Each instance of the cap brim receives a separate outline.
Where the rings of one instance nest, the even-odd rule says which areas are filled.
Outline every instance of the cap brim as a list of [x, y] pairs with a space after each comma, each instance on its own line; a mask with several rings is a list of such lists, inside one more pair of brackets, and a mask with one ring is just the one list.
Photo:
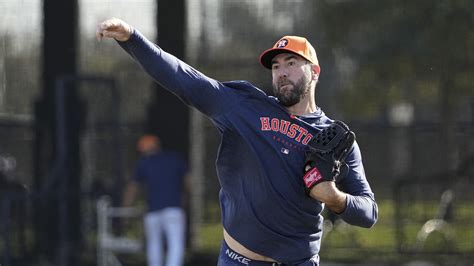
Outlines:
[[262, 53], [260, 56], [260, 63], [266, 68], [271, 69], [272, 63], [272, 59], [277, 55], [281, 53], [289, 53], [296, 54], [296, 53], [290, 50], [283, 48], [270, 48]]

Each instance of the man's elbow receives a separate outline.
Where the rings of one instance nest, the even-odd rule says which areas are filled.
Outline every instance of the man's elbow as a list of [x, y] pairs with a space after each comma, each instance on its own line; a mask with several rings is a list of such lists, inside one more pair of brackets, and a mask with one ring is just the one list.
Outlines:
[[367, 214], [366, 219], [364, 219], [363, 223], [360, 224], [360, 226], [365, 228], [369, 228], [373, 227], [376, 223], [378, 219], [378, 206], [376, 202], [374, 202], [372, 207], [372, 211], [368, 213]]
[[370, 228], [374, 226], [378, 219], [378, 208], [377, 204], [373, 198], [364, 196], [354, 196], [348, 195], [346, 208], [344, 212], [340, 214], [342, 219], [348, 223], [355, 226], [366, 228]]

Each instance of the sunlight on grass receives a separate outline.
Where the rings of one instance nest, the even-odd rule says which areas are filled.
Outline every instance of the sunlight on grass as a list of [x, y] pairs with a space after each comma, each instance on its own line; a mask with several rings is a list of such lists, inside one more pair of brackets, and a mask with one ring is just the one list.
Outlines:
[[222, 227], [220, 223], [207, 223], [202, 225], [200, 229], [201, 244], [201, 248], [203, 252], [216, 253], [219, 251], [222, 239], [223, 239], [223, 231]]

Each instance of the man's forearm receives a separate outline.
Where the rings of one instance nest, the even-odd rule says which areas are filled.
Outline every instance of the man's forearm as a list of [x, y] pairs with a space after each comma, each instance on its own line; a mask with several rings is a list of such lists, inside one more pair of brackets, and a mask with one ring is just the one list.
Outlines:
[[348, 194], [338, 189], [333, 182], [323, 182], [316, 185], [310, 192], [310, 196], [315, 199], [325, 203], [326, 207], [335, 213], [340, 215], [343, 220], [350, 224], [368, 228], [374, 225], [378, 218], [378, 207], [374, 199], [368, 196], [363, 195], [357, 196]]
[[346, 207], [346, 202], [347, 194], [341, 191], [336, 187], [334, 182], [323, 182], [316, 185], [310, 192], [310, 196], [314, 199], [318, 200], [322, 202], [332, 211], [336, 213], [343, 213]]

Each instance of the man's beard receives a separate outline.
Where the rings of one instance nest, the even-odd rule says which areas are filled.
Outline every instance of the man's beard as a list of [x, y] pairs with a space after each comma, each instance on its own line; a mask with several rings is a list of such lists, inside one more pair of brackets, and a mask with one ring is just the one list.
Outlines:
[[[307, 76], [304, 75], [295, 83], [287, 79], [281, 79], [277, 81], [277, 84], [273, 83], [273, 90], [275, 95], [279, 100], [282, 105], [286, 107], [292, 106], [300, 102], [300, 100], [304, 98], [307, 94], [310, 88]], [[292, 85], [293, 89], [282, 91], [281, 87], [288, 84]]]

